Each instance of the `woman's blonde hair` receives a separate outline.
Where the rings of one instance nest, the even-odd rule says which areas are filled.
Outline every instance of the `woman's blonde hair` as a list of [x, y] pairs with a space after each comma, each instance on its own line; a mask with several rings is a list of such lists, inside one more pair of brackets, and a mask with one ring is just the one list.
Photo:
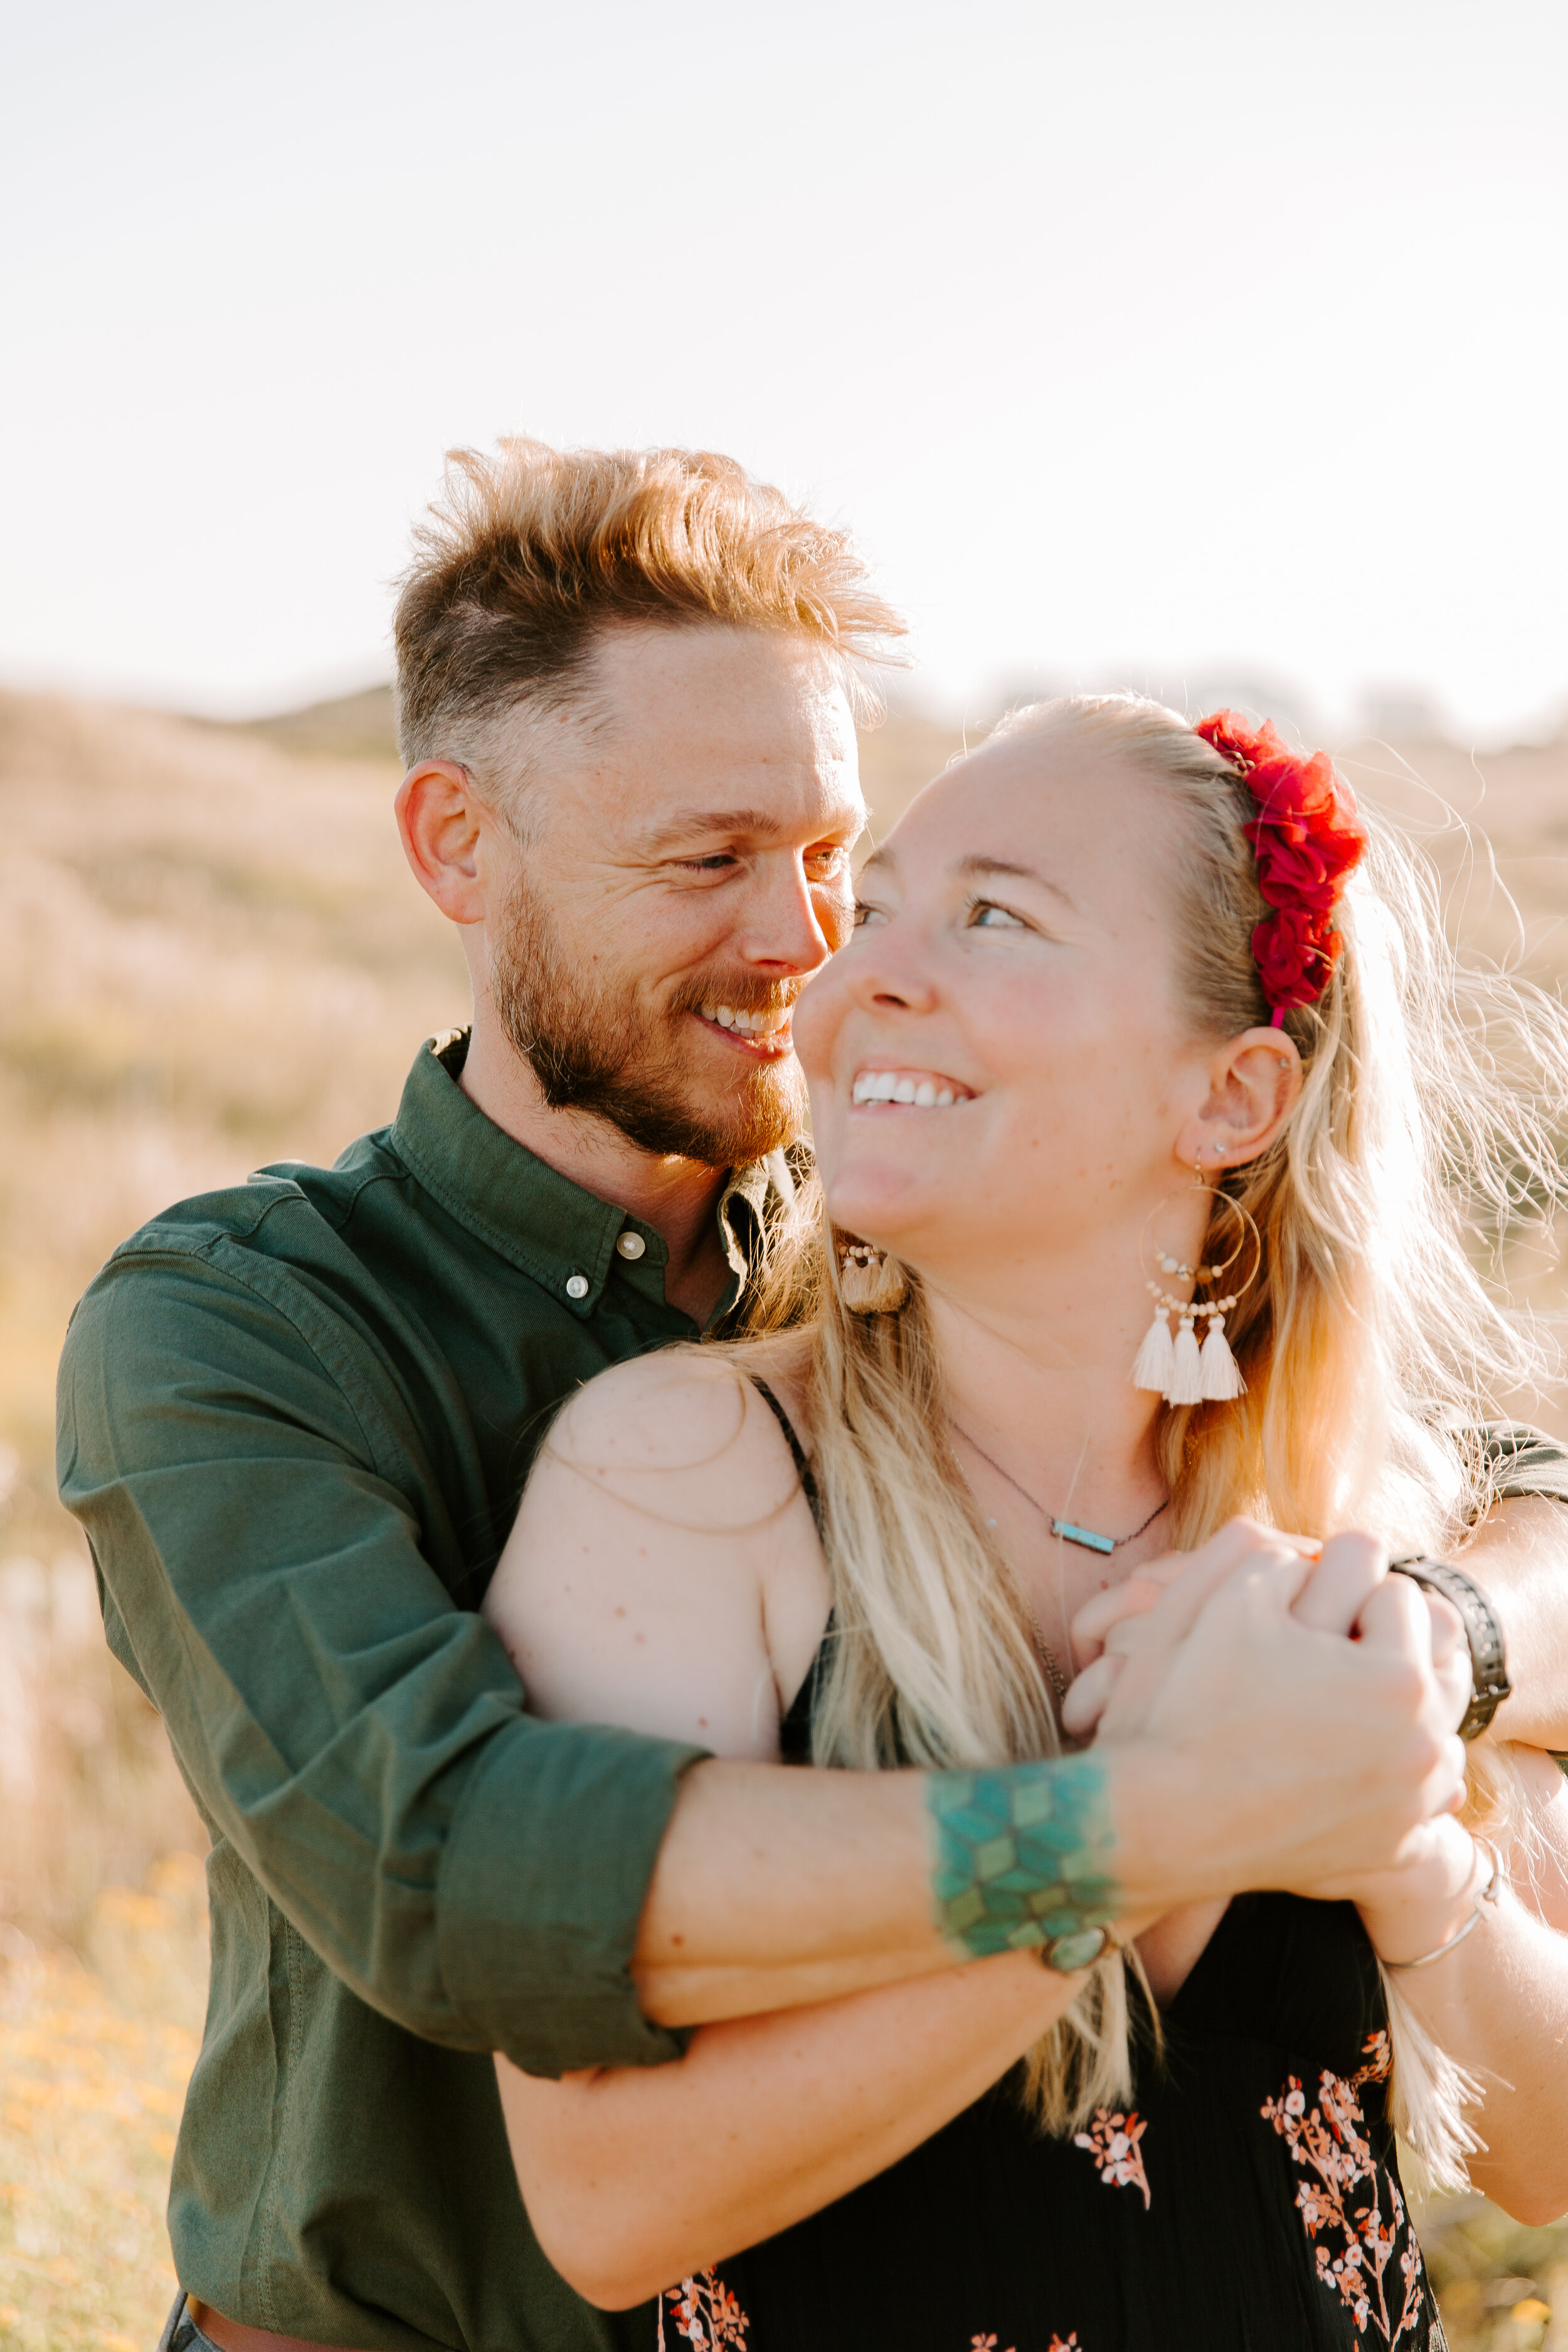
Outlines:
[[[1557, 1128], [1568, 1098], [1568, 1021], [1557, 1002], [1501, 972], [1464, 970], [1444, 935], [1436, 875], [1403, 839], [1369, 815], [1369, 847], [1336, 916], [1345, 948], [1324, 997], [1284, 1020], [1303, 1062], [1303, 1091], [1281, 1138], [1227, 1182], [1263, 1237], [1262, 1269], [1226, 1326], [1247, 1390], [1238, 1402], [1163, 1409], [1156, 1445], [1170, 1486], [1172, 1545], [1194, 1547], [1237, 1512], [1321, 1537], [1353, 1524], [1406, 1553], [1454, 1551], [1493, 1497], [1479, 1428], [1504, 1395], [1545, 1375], [1542, 1338], [1494, 1298], [1471, 1259], [1478, 1233], [1495, 1241], [1524, 1206], [1547, 1207], [1562, 1189]], [[773, 1256], [765, 1323], [810, 1322], [803, 1370], [837, 1631], [814, 1718], [814, 1757], [821, 1765], [978, 1767], [1058, 1752], [1059, 1742], [1028, 1608], [952, 1455], [940, 1362], [917, 1274], [899, 1311], [866, 1316], [845, 1309], [825, 1220], [807, 1244], [803, 1199], [788, 1245]], [[1172, 907], [1180, 984], [1195, 1036], [1220, 1041], [1269, 1019], [1249, 941], [1266, 909], [1243, 827], [1257, 809], [1243, 778], [1176, 713], [1142, 698], [1075, 696], [1017, 711], [998, 732], [1114, 756], [1171, 794], [1177, 813]], [[1124, 1962], [1101, 1962], [1067, 2018], [1031, 2054], [1029, 2088], [1047, 2128], [1065, 2132], [1131, 2092]], [[1435, 2046], [1388, 1976], [1395, 2121], [1437, 2179], [1462, 2179], [1470, 2084]], [[1507, 1811], [1508, 1774], [1496, 1761], [1471, 1766], [1476, 1818]]]

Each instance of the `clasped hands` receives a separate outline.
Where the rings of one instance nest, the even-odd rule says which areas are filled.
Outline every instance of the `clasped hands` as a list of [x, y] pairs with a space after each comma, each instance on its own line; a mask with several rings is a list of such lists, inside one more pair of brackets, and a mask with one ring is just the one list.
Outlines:
[[1255, 1801], [1222, 1805], [1228, 1854], [1215, 1856], [1214, 1886], [1271, 1885], [1360, 1904], [1378, 1950], [1394, 1960], [1442, 1937], [1473, 1872], [1474, 1847], [1453, 1817], [1465, 1799], [1465, 1752], [1456, 1732], [1471, 1694], [1470, 1656], [1458, 1614], [1441, 1598], [1389, 1571], [1386, 1549], [1364, 1534], [1342, 1534], [1321, 1546], [1237, 1518], [1195, 1551], [1157, 1559], [1079, 1609], [1070, 1629], [1080, 1670], [1063, 1704], [1068, 1735], [1107, 1747], [1157, 1738], [1202, 1801], [1217, 1782]]

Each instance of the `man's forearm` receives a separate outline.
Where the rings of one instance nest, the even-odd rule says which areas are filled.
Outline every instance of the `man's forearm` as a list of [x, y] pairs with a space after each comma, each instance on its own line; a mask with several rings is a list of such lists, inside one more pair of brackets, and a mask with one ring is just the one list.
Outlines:
[[663, 1842], [641, 1922], [634, 1966], [643, 2013], [660, 2025], [687, 2025], [798, 2006], [952, 1966], [954, 1955], [942, 1940], [930, 1887], [931, 1858], [921, 1775], [832, 1772], [714, 1760], [689, 1770]]
[[1522, 1496], [1505, 1500], [1492, 1507], [1462, 1556], [1462, 1565], [1492, 1600], [1502, 1620], [1512, 1696], [1499, 1707], [1491, 1737], [1568, 1754], [1568, 1506], [1543, 1498]]
[[[985, 1775], [809, 1771], [768, 1765], [707, 1761], [686, 1774], [642, 1918], [634, 1967], [641, 2008], [654, 2023], [679, 2027], [792, 2008], [930, 1973], [1005, 1948], [1037, 1946], [1084, 1918], [1112, 1919], [1129, 1934], [1175, 1906], [1215, 1893], [1226, 1863], [1178, 1831], [1186, 1778], [1173, 1758], [1131, 1745]], [[1005, 1853], [991, 1822], [967, 1805], [976, 1780], [988, 1790], [1025, 1796], [1019, 1845]], [[1040, 1792], [1055, 1795], [1043, 1823]]]

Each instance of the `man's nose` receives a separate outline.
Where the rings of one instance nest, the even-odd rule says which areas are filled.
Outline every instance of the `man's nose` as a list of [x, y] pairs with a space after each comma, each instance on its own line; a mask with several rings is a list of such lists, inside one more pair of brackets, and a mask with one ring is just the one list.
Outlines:
[[784, 855], [763, 860], [734, 946], [742, 957], [751, 965], [808, 976], [829, 960], [838, 942], [825, 928], [824, 917], [832, 919], [832, 908], [821, 902], [828, 896], [823, 884], [813, 885], [799, 856]]

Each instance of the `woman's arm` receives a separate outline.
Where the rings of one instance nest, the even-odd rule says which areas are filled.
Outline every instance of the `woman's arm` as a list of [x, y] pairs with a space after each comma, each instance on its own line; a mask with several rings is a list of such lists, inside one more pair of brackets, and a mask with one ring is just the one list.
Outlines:
[[[1568, 1784], [1553, 1760], [1531, 1746], [1503, 1748], [1520, 1788], [1521, 1816], [1502, 1854], [1505, 1885], [1477, 1927], [1432, 1966], [1398, 1974], [1399, 1987], [1443, 2051], [1482, 2084], [1486, 2101], [1475, 2122], [1488, 2145], [1468, 2164], [1476, 2184], [1521, 2221], [1545, 2221], [1568, 2210], [1568, 2146], [1561, 2124], [1568, 2106]], [[1362, 1879], [1339, 1874], [1318, 1885], [1298, 1881], [1298, 1892], [1355, 1899], [1379, 1957], [1395, 1964], [1438, 1949], [1469, 1916], [1482, 1872], [1472, 1840], [1456, 1821], [1443, 1818], [1426, 1824], [1403, 1867]], [[1328, 1627], [1355, 1623], [1361, 1635], [1404, 1643], [1435, 1668], [1449, 1689], [1449, 1721], [1458, 1720], [1468, 1691], [1468, 1663], [1454, 1615], [1398, 1576], [1373, 1583], [1363, 1601], [1356, 1584], [1366, 1539], [1342, 1538], [1324, 1549], [1322, 1563], [1296, 1605]], [[1099, 1596], [1074, 1621], [1075, 1645], [1092, 1654], [1104, 1643], [1136, 1656], [1139, 1618], [1156, 1601], [1165, 1564], [1160, 1562], [1142, 1591]], [[1096, 1663], [1069, 1693], [1068, 1721], [1091, 1727], [1120, 1680]], [[1182, 1948], [1190, 1915], [1173, 1915], [1147, 1938], [1157, 1990], [1163, 1938]], [[1531, 1507], [1514, 1501], [1502, 1507], [1517, 1513]]]
[[699, 2028], [683, 2060], [654, 2069], [612, 2069], [543, 2083], [497, 2059], [500, 2095], [519, 2182], [531, 2222], [550, 2260], [590, 2303], [623, 2309], [821, 2209], [913, 2149], [994, 2084], [1066, 2008], [1083, 1979], [1050, 1975], [1034, 1954], [1022, 1952], [812, 2008]]
[[[1469, 2119], [1486, 2146], [1468, 2161], [1474, 2184], [1521, 2221], [1542, 2225], [1568, 2210], [1568, 2149], [1563, 2129], [1568, 2101], [1568, 1783], [1552, 1759], [1529, 1748], [1510, 1753], [1521, 1785], [1523, 1817], [1502, 1853], [1504, 1879], [1496, 1901], [1482, 1904], [1479, 1923], [1429, 1967], [1396, 1972], [1400, 1990], [1442, 2049], [1483, 2084], [1484, 2105]], [[1441, 1948], [1470, 1917], [1485, 1868], [1468, 1832], [1449, 1822], [1437, 1827], [1427, 1862], [1415, 1871], [1392, 1874], [1364, 1893], [1358, 1906], [1374, 1947], [1385, 1962], [1397, 1963]]]
[[[818, 2209], [913, 2148], [998, 2079], [1068, 2004], [1082, 1979], [1050, 1975], [1032, 1954], [1015, 1954], [812, 2008], [700, 2028], [683, 2061], [656, 2069], [602, 2070], [546, 2083], [497, 2060], [510, 2142], [529, 2214], [551, 2261], [591, 2302], [622, 2308]], [[762, 1760], [777, 1756], [780, 1714], [808, 1670], [828, 1612], [826, 1570], [784, 1438], [763, 1403], [721, 1366], [668, 1360], [621, 1368], [584, 1392], [561, 1418], [533, 1476], [486, 1605], [541, 1712], [700, 1740], [721, 1755]]]

